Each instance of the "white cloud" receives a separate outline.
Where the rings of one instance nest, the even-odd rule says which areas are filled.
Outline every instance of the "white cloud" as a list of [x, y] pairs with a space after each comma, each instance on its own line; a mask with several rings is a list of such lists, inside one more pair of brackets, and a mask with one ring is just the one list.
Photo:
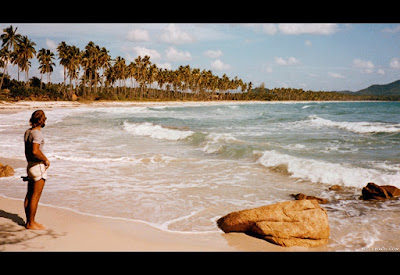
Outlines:
[[271, 66], [268, 64], [263, 64], [261, 68], [261, 71], [268, 73], [271, 73], [273, 71]]
[[230, 69], [230, 65], [224, 63], [219, 59], [217, 59], [213, 61], [212, 60], [211, 65], [212, 69], [219, 71], [225, 71]]
[[338, 25], [336, 24], [321, 24], [309, 23], [307, 24], [279, 24], [278, 27], [279, 31], [285, 34], [289, 34], [293, 35], [304, 34], [325, 35], [328, 35], [333, 34], [338, 31]]
[[221, 57], [223, 54], [221, 50], [208, 50], [204, 52], [204, 55], [210, 58], [216, 59], [217, 58]]
[[310, 40], [306, 40], [305, 42], [305, 46], [309, 46], [307, 47], [312, 46], [312, 42]]
[[328, 72], [328, 76], [332, 77], [333, 78], [346, 78], [344, 76], [338, 73], [330, 72]]
[[266, 34], [273, 35], [277, 32], [277, 28], [275, 24], [262, 24], [262, 32]]
[[366, 73], [372, 73], [375, 66], [374, 65], [371, 61], [358, 59], [354, 59], [353, 61], [353, 65], [356, 69], [357, 68], [361, 69], [361, 72]]
[[160, 37], [160, 41], [170, 44], [181, 44], [194, 42], [194, 38], [193, 38], [187, 33], [183, 31], [175, 24], [168, 24], [163, 30], [163, 32]]
[[382, 69], [378, 69], [377, 72], [378, 74], [383, 75], [385, 74], [385, 71]]
[[146, 48], [144, 47], [136, 46], [132, 48], [136, 53], [139, 56], [143, 57], [146, 55], [148, 55], [150, 58], [150, 60], [157, 60], [161, 58], [161, 56], [159, 52], [158, 51]]
[[400, 26], [395, 26], [397, 27], [390, 28], [386, 28], [381, 31], [385, 32], [390, 33], [395, 33], [400, 32]]
[[279, 65], [286, 65], [287, 63], [287, 61], [280, 57], [275, 57], [275, 63]]
[[147, 30], [141, 29], [134, 29], [132, 30], [131, 30], [127, 33], [126, 38], [127, 40], [135, 42], [149, 41], [150, 39], [149, 35]]
[[249, 24], [240, 24], [246, 27], [251, 28], [257, 31], [260, 31], [265, 34], [272, 35], [276, 34], [278, 31], [283, 34], [290, 35], [308, 34], [319, 35], [330, 35], [336, 33], [339, 29], [339, 24], [324, 24], [308, 23], [304, 24], [294, 23], [286, 24], [288, 23], [278, 24], [256, 24], [253, 23]]
[[390, 62], [390, 67], [396, 69], [400, 69], [400, 59], [396, 58], [392, 58]]
[[57, 46], [56, 42], [47, 38], [46, 39], [46, 46], [52, 51], [56, 51], [57, 47]]
[[172, 68], [171, 64], [167, 62], [165, 63], [155, 63], [158, 68], [171, 70]]
[[188, 61], [192, 59], [190, 52], [186, 51], [179, 51], [176, 49], [172, 47], [170, 47], [165, 51], [166, 53], [166, 57], [168, 60], [175, 61]]
[[293, 57], [288, 57], [290, 58], [285, 59], [281, 57], [275, 57], [275, 63], [279, 65], [295, 65], [300, 63], [300, 62], [297, 58]]

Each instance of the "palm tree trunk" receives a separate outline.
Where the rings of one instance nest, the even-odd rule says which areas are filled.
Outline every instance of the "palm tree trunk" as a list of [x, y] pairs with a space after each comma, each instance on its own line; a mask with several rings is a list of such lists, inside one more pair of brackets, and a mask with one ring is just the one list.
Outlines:
[[29, 70], [27, 70], [26, 73], [26, 88], [29, 88]]
[[89, 75], [89, 95], [91, 95], [92, 82], [92, 78], [90, 73]]
[[69, 91], [68, 99], [72, 99], [72, 76], [70, 76], [70, 93]]
[[6, 63], [3, 71], [3, 73], [0, 84], [0, 91], [3, 84], [3, 81], [5, 76], [7, 65]]
[[66, 66], [64, 66], [64, 80], [63, 95], [65, 99], [66, 97], [66, 77], [67, 79], [66, 70]]
[[48, 73], [48, 84], [50, 88], [51, 86], [51, 73]]

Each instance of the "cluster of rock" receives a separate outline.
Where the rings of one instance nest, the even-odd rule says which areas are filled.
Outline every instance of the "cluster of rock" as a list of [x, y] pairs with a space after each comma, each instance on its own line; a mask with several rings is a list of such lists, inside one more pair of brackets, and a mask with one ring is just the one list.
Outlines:
[[[283, 246], [297, 246], [314, 247], [328, 244], [330, 231], [327, 212], [324, 208], [321, 208], [319, 204], [327, 204], [328, 200], [300, 193], [291, 195], [295, 198], [295, 201], [287, 201], [251, 209], [233, 212], [221, 218], [217, 221], [218, 227], [226, 233], [233, 232], [241, 232], [264, 239], [275, 244]], [[369, 183], [362, 190], [362, 195], [359, 199], [368, 200], [378, 200], [400, 198], [400, 189], [393, 186], [380, 186], [373, 183]], [[341, 191], [341, 186], [332, 186], [330, 190]]]
[[393, 186], [388, 185], [384, 185], [380, 186], [375, 184], [376, 183], [368, 183], [367, 186], [362, 189], [362, 194], [361, 198], [364, 200], [377, 200], [394, 199], [400, 197], [400, 189]]
[[0, 163], [0, 177], [4, 177], [13, 176], [14, 174], [14, 170], [11, 166], [7, 165], [2, 165], [4, 164]]

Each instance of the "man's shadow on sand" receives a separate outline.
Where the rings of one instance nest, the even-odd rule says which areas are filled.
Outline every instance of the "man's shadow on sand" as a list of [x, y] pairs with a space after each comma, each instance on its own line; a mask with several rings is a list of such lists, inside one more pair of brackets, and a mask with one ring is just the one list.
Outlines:
[[0, 209], [0, 218], [5, 218], [15, 223], [15, 225], [11, 223], [0, 224], [0, 251], [5, 250], [4, 245], [21, 244], [29, 249], [29, 245], [28, 241], [39, 237], [48, 236], [55, 238], [65, 235], [66, 234], [56, 234], [53, 230], [49, 229], [42, 230], [38, 231], [39, 230], [29, 230], [25, 229], [25, 223], [24, 219], [17, 214], [11, 213]]
[[3, 210], [0, 210], [0, 219], [1, 217], [9, 219], [18, 225], [23, 226], [25, 226], [25, 222], [23, 218], [22, 218], [17, 214], [10, 213]]

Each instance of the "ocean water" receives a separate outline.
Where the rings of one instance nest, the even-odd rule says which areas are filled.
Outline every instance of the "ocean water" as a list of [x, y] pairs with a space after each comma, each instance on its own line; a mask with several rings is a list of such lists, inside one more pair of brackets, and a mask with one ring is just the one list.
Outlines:
[[[400, 187], [400, 102], [315, 102], [239, 103], [231, 102], [218, 104], [198, 103], [140, 107], [135, 106], [64, 108], [45, 111], [48, 118], [46, 127], [42, 130], [45, 138], [44, 150], [51, 163], [41, 203], [70, 208], [83, 213], [142, 221], [163, 230], [199, 234], [219, 231], [215, 221], [227, 213], [293, 199], [290, 194], [303, 193], [328, 199], [329, 203], [322, 206], [328, 211], [331, 233], [328, 250], [371, 250], [379, 248], [400, 249], [400, 200], [373, 202], [359, 200], [361, 189], [369, 182]], [[0, 114], [0, 157], [24, 159], [23, 138], [32, 110], [9, 114]], [[23, 198], [27, 189], [19, 176], [26, 175], [25, 168], [18, 168], [14, 177], [0, 180], [0, 194], [10, 197]], [[329, 191], [332, 185], [342, 185], [342, 191]]]

